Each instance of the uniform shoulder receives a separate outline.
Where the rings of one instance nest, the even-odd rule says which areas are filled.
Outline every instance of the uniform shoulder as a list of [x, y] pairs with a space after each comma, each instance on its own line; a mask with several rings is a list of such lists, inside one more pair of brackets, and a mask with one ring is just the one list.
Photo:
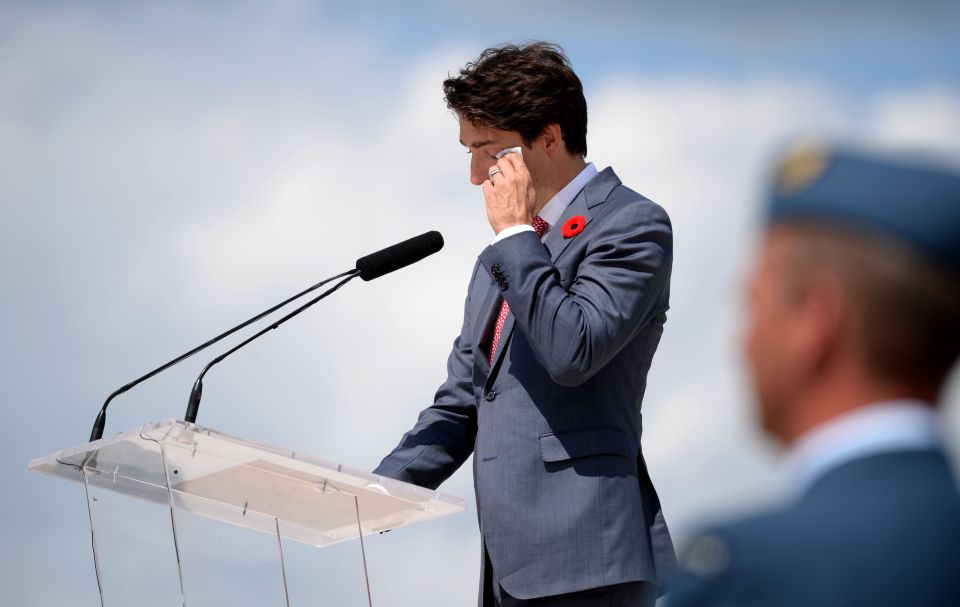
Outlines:
[[790, 545], [796, 537], [796, 513], [786, 510], [776, 510], [756, 514], [703, 529], [690, 540], [680, 554], [681, 568], [670, 584], [669, 607], [740, 604], [779, 604], [774, 598], [780, 595], [773, 588], [790, 586], [797, 570], [796, 564], [784, 556], [783, 546]]
[[767, 560], [763, 553], [776, 550], [784, 534], [796, 529], [798, 524], [804, 517], [793, 510], [778, 509], [754, 514], [704, 528], [692, 538], [684, 557], [695, 559], [702, 554], [703, 546], [712, 547], [725, 553], [727, 558], [757, 558], [761, 561]]

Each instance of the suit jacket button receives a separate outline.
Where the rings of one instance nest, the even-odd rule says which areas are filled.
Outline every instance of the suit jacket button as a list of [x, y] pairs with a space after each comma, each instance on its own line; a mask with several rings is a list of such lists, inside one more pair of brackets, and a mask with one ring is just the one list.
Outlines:
[[497, 392], [493, 391], [488, 391], [484, 396], [485, 400], [489, 402], [494, 400], [497, 396]]

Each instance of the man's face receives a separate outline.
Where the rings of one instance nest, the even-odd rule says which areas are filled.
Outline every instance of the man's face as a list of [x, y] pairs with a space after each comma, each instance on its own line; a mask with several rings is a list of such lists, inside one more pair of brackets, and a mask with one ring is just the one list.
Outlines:
[[791, 292], [788, 258], [791, 234], [774, 230], [768, 235], [759, 252], [759, 257], [748, 286], [746, 352], [754, 384], [754, 391], [762, 424], [768, 433], [783, 438], [787, 428], [797, 392], [802, 384], [802, 356], [797, 347], [797, 332], [802, 330], [802, 321], [798, 323], [798, 307], [795, 294]]
[[467, 149], [470, 156], [470, 179], [472, 184], [481, 185], [488, 177], [488, 171], [497, 161], [496, 154], [504, 149], [514, 147], [522, 147], [524, 160], [536, 183], [536, 174], [534, 166], [536, 162], [536, 153], [531, 149], [524, 145], [523, 140], [519, 133], [512, 131], [507, 131], [489, 127], [477, 127], [468, 120], [459, 118], [460, 141]]

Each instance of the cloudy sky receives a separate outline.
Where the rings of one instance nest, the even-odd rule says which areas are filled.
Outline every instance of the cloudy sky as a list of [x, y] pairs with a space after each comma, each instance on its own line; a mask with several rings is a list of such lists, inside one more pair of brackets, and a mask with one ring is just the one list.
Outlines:
[[[674, 532], [682, 540], [702, 521], [742, 511], [774, 495], [776, 448], [756, 433], [739, 346], [742, 283], [756, 239], [756, 219], [771, 155], [792, 137], [823, 137], [960, 154], [960, 8], [949, 2], [762, 2], [595, 2], [493, 1], [484, 3], [170, 2], [0, 2], [0, 308], [3, 336], [0, 401], [9, 435], [0, 444], [8, 486], [0, 495], [0, 573], [7, 605], [98, 605], [82, 487], [26, 471], [29, 459], [85, 442], [98, 407], [112, 389], [309, 284], [353, 266], [356, 257], [432, 228], [444, 233], [444, 251], [413, 267], [370, 283], [358, 282], [209, 373], [199, 422], [223, 432], [371, 469], [413, 422], [443, 378], [445, 355], [459, 327], [469, 270], [492, 234], [439, 87], [441, 80], [493, 43], [544, 38], [564, 45], [583, 80], [590, 109], [589, 161], [614, 168], [625, 183], [663, 205], [673, 218], [676, 244], [671, 313], [645, 396], [644, 449]], [[376, 605], [474, 605], [480, 562], [469, 463], [441, 488], [472, 502], [467, 513], [374, 538], [367, 545]], [[185, 519], [189, 590], [220, 593], [216, 604], [283, 604], [269, 549], [234, 531]], [[101, 539], [109, 580], [127, 577], [143, 588], [136, 605], [176, 604], [171, 555], [155, 550], [165, 536], [162, 513], [102, 496], [98, 517], [121, 522]], [[321, 551], [288, 546], [288, 575], [296, 605], [322, 597], [331, 604], [363, 604], [357, 544]], [[106, 434], [182, 415], [192, 380], [214, 352], [189, 361], [114, 401]], [[948, 393], [947, 417], [952, 445], [960, 445], [960, 389]], [[242, 573], [219, 587], [211, 559]]]

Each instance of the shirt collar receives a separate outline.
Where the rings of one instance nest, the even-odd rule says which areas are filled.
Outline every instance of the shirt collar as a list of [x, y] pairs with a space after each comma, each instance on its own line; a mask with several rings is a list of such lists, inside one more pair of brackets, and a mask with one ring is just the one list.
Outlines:
[[565, 186], [551, 198], [538, 214], [544, 220], [553, 228], [560, 219], [567, 207], [576, 197], [585, 186], [590, 181], [599, 173], [593, 163], [587, 163], [583, 170]]
[[940, 432], [940, 418], [933, 406], [921, 401], [904, 399], [879, 402], [859, 408], [828, 421], [802, 435], [789, 449], [784, 459], [781, 471], [787, 482], [795, 489], [805, 490], [816, 480], [830, 470], [855, 459], [884, 452], [934, 448], [942, 444]]

